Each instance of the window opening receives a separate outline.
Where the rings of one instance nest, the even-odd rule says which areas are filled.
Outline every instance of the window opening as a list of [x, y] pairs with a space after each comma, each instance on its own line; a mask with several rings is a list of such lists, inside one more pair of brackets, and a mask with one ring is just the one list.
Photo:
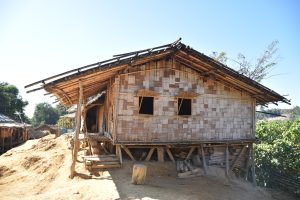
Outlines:
[[154, 99], [154, 97], [148, 97], [143, 96], [139, 97], [139, 114], [146, 114], [153, 115]]
[[178, 115], [191, 115], [191, 99], [178, 98]]

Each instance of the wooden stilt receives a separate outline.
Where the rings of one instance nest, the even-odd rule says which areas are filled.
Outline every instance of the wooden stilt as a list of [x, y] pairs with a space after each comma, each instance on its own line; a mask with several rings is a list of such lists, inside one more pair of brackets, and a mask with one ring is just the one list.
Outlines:
[[252, 182], [254, 187], [257, 185], [256, 180], [255, 166], [254, 153], [253, 149], [253, 145], [252, 143], [250, 148], [251, 154], [251, 166]]
[[132, 155], [130, 151], [126, 146], [122, 145], [121, 146], [127, 154], [131, 159], [131, 160], [135, 161], [135, 159]]
[[186, 160], [190, 159], [191, 156], [196, 147], [191, 147], [186, 158]]
[[157, 153], [158, 161], [160, 162], [164, 162], [164, 148], [162, 147], [158, 147], [157, 149]]
[[11, 128], [10, 133], [10, 143], [9, 147], [11, 150], [12, 146], [12, 140], [13, 134], [13, 130]]
[[120, 164], [122, 164], [122, 153], [120, 145], [117, 145], [116, 147], [116, 151], [117, 155], [119, 158]]
[[246, 149], [246, 145], [244, 145], [241, 150], [239, 154], [233, 163], [230, 168], [230, 171], [232, 171], [237, 163], [239, 161], [243, 154]]
[[83, 87], [81, 82], [79, 82], [79, 98], [77, 106], [76, 126], [76, 131], [74, 137], [74, 145], [72, 157], [72, 164], [70, 170], [70, 178], [72, 178], [74, 177], [76, 172], [75, 171], [75, 166], [77, 158], [79, 146], [79, 142], [78, 141], [80, 131], [81, 123], [81, 109], [83, 97]]
[[201, 154], [203, 167], [204, 169], [204, 173], [207, 174], [207, 169], [206, 160], [203, 148], [202, 144], [199, 149], [198, 147], [198, 155], [200, 156]]
[[245, 178], [244, 176], [245, 180], [248, 180], [248, 176], [250, 163], [251, 151], [249, 147], [248, 151], [248, 155], [245, 167]]
[[5, 148], [4, 146], [5, 144], [4, 143], [5, 137], [3, 137], [2, 140], [2, 147], [3, 153]]
[[151, 148], [145, 160], [148, 161], [150, 160], [153, 153], [155, 149], [156, 148]]
[[169, 148], [167, 147], [166, 146], [166, 151], [169, 157], [172, 162], [175, 162], [175, 160]]
[[225, 173], [227, 177], [229, 174], [229, 156], [228, 145], [227, 143], [225, 150], [225, 158], [226, 166], [225, 171], [226, 169]]

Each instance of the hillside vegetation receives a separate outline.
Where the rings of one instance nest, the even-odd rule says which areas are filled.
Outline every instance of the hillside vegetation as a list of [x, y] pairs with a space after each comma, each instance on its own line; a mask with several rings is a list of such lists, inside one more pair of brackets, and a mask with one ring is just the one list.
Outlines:
[[286, 190], [300, 196], [300, 117], [299, 117], [292, 121], [259, 121], [257, 123], [256, 134], [260, 141], [260, 144], [255, 145], [256, 168], [257, 180], [259, 185], [274, 188], [278, 188]]

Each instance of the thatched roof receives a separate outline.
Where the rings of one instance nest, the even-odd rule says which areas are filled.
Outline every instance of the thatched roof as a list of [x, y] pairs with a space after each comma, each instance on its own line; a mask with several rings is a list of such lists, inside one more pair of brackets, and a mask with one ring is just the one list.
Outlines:
[[78, 99], [79, 81], [83, 84], [83, 93], [85, 98], [89, 97], [98, 93], [106, 88], [111, 78], [121, 73], [126, 73], [125, 69], [130, 66], [131, 67], [151, 61], [167, 58], [173, 58], [198, 72], [203, 77], [213, 76], [215, 80], [225, 82], [233, 87], [246, 92], [256, 98], [258, 104], [263, 104], [281, 102], [290, 104], [290, 101], [281, 95], [257, 82], [241, 74], [229, 67], [203, 54], [180, 42], [180, 39], [173, 43], [143, 50], [116, 55], [111, 59], [88, 65], [53, 76], [44, 79], [25, 86], [27, 88], [40, 85], [38, 88], [32, 89], [26, 92], [32, 92], [40, 89], [44, 89], [50, 93], [53, 93], [60, 101], [66, 105], [72, 105], [77, 103]]

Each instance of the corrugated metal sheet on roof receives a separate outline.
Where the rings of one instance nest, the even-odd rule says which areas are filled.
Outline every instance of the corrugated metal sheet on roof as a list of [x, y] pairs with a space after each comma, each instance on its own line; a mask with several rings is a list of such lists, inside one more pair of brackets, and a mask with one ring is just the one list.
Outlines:
[[15, 121], [10, 118], [9, 117], [2, 114], [0, 114], [0, 123], [15, 123]]

